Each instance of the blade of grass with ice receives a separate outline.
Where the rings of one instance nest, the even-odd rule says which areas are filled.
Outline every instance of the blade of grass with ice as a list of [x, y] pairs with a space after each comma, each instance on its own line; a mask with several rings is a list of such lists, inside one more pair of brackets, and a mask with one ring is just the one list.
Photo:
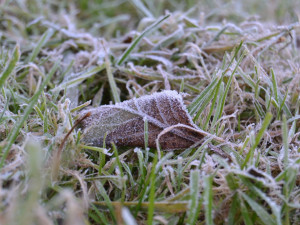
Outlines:
[[289, 163], [289, 151], [288, 146], [289, 148], [288, 143], [288, 130], [286, 117], [287, 116], [283, 115], [282, 126], [282, 131], [283, 147], [283, 157], [284, 155], [283, 160], [284, 166], [287, 167]]
[[149, 33], [159, 26], [160, 24], [170, 16], [170, 14], [169, 14], [160, 19], [156, 22], [150, 26], [145, 30], [143, 32], [140, 36], [138, 36], [126, 50], [121, 57], [117, 63], [117, 65], [121, 65], [128, 57], [130, 54], [143, 38], [144, 37]]
[[59, 91], [68, 87], [72, 87], [79, 84], [88, 78], [96, 74], [104, 69], [106, 65], [105, 64], [101, 64], [103, 65], [98, 66], [88, 70], [88, 71], [82, 73], [70, 80], [63, 82], [59, 85], [53, 89], [52, 88], [52, 92], [54, 92]]
[[240, 192], [241, 195], [249, 205], [251, 208], [258, 216], [264, 223], [265, 224], [272, 225], [276, 225], [276, 222], [272, 216], [266, 211], [264, 207], [259, 204], [249, 196], [247, 194]]
[[195, 224], [197, 219], [198, 215], [199, 198], [198, 197], [200, 193], [200, 187], [199, 183], [200, 177], [199, 178], [200, 171], [198, 170], [192, 170], [190, 174], [190, 190], [191, 190], [190, 194], [189, 207], [187, 223], [188, 225], [192, 225]]
[[145, 179], [145, 174], [144, 170], [145, 171], [144, 167], [145, 167], [144, 159], [142, 151], [139, 149], [135, 149], [136, 154], [137, 152], [139, 167], [139, 174], [140, 180], [138, 190], [138, 194], [142, 190]]
[[277, 103], [278, 103], [279, 99], [278, 98], [278, 87], [274, 72], [272, 68], [271, 69], [272, 84], [273, 92], [274, 96]]
[[[274, 201], [269, 197], [267, 196], [265, 192], [253, 184], [253, 180], [250, 181], [249, 179], [242, 177], [241, 178], [242, 182], [254, 193], [252, 196], [258, 196], [266, 202], [270, 207], [276, 219], [276, 223], [277, 225], [281, 225], [281, 207]], [[256, 183], [260, 182], [259, 181], [257, 178]]]
[[108, 58], [108, 56], [106, 53], [105, 60], [105, 65], [108, 78], [109, 83], [113, 97], [115, 103], [119, 103], [121, 101], [120, 98], [119, 93], [114, 76], [111, 70], [111, 67], [110, 62]]
[[150, 186], [149, 201], [149, 205], [147, 219], [147, 223], [148, 225], [152, 225], [153, 221], [154, 210], [155, 206], [154, 207], [155, 197], [155, 185], [156, 177], [155, 170], [157, 162], [157, 154], [155, 154], [155, 158], [154, 156], [151, 172], [150, 177]]
[[30, 62], [34, 61], [37, 56], [41, 50], [41, 49], [48, 41], [52, 36], [54, 34], [54, 30], [50, 28], [50, 29], [47, 30], [42, 36], [38, 42], [36, 46], [33, 50], [31, 54], [27, 57], [26, 61], [27, 63]]
[[272, 115], [270, 112], [268, 112], [263, 122], [262, 123], [261, 129], [259, 131], [255, 139], [255, 142], [251, 147], [249, 151], [246, 156], [246, 157], [242, 166], [242, 169], [245, 168], [245, 167], [250, 159], [253, 158], [254, 151], [256, 147], [257, 147], [263, 136], [269, 125], [271, 121], [273, 116]]
[[122, 164], [121, 164], [119, 156], [118, 151], [114, 143], [112, 143], [112, 147], [114, 152], [115, 158], [116, 156], [116, 160], [120, 173], [120, 178], [122, 186], [122, 189], [121, 202], [122, 204], [125, 200], [126, 185], [126, 181], [124, 181], [124, 176]]
[[215, 224], [213, 222], [213, 194], [212, 185], [213, 179], [212, 175], [210, 175], [204, 177], [204, 198], [205, 216], [205, 221], [207, 225], [211, 225]]
[[[246, 53], [245, 50], [239, 58], [234, 69], [233, 70], [230, 76], [226, 86], [225, 91], [222, 97], [221, 103], [221, 107], [216, 116], [217, 121], [222, 115], [225, 104], [225, 101], [227, 97], [228, 92], [232, 82], [233, 76], [234, 76], [237, 69], [239, 65], [244, 57]], [[240, 49], [241, 47], [241, 44], [237, 49], [235, 53], [235, 56]], [[215, 130], [218, 131], [218, 128]]]
[[199, 96], [195, 98], [191, 104], [187, 107], [188, 111], [192, 116], [198, 111], [201, 106], [201, 105], [205, 99], [214, 89], [218, 82], [221, 78], [216, 78], [201, 92]]
[[16, 66], [17, 62], [18, 62], [20, 57], [20, 52], [19, 47], [17, 44], [13, 51], [12, 55], [9, 62], [0, 76], [0, 88], [1, 90], [5, 82], [11, 74]]
[[130, 0], [130, 2], [146, 16], [150, 18], [154, 18], [153, 14], [150, 12], [141, 0]]
[[241, 197], [240, 202], [241, 212], [243, 220], [245, 223], [245, 225], [253, 225], [253, 223], [251, 219], [251, 216], [247, 207], [243, 199]]
[[236, 217], [237, 214], [238, 216], [238, 212], [240, 209], [239, 199], [237, 193], [232, 197], [232, 202], [230, 208], [228, 218], [228, 224], [234, 224], [234, 221], [236, 221], [235, 217]]
[[0, 125], [2, 122], [3, 116], [4, 116], [7, 109], [8, 108], [9, 100], [6, 100], [6, 102], [4, 108], [3, 108], [1, 113], [0, 116]]
[[[107, 219], [106, 219], [104, 214], [98, 210], [96, 206], [93, 204], [91, 204], [91, 206], [96, 213], [96, 214], [100, 219], [103, 224], [108, 224], [108, 223]], [[97, 222], [96, 219], [95, 221]]]
[[50, 81], [57, 69], [59, 64], [55, 63], [51, 69], [43, 82], [40, 86], [36, 93], [34, 94], [29, 103], [25, 109], [25, 110], [22, 117], [18, 120], [13, 129], [9, 134], [6, 144], [2, 150], [2, 155], [3, 153], [0, 163], [0, 170], [1, 170], [8, 155], [10, 149], [17, 137], [21, 128], [26, 120], [33, 109], [37, 101], [43, 90]]
[[207, 127], [214, 109], [215, 109], [215, 104], [219, 94], [220, 88], [222, 81], [221, 79], [220, 79], [214, 91], [216, 93], [213, 96], [213, 100], [211, 105], [210, 110], [207, 116], [205, 123], [203, 127], [203, 130], [206, 131]]
[[[95, 183], [95, 185], [98, 190], [100, 194], [103, 198], [105, 202], [106, 207], [108, 208], [111, 214], [113, 220], [116, 224], [116, 217], [114, 208], [112, 203], [109, 197], [106, 192], [105, 188], [104, 188], [102, 183], [101, 182], [96, 180]], [[96, 205], [96, 202], [93, 203]], [[119, 202], [118, 203], [119, 205]]]

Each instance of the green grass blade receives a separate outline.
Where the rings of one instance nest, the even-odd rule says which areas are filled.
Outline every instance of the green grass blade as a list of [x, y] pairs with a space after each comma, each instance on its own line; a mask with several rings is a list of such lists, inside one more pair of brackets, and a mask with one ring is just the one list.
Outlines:
[[212, 91], [215, 87], [221, 78], [216, 78], [201, 92], [199, 96], [195, 98], [191, 104], [187, 107], [188, 111], [192, 117], [195, 114], [200, 107], [202, 103], [205, 99]]
[[185, 165], [182, 170], [184, 172], [188, 167], [189, 165], [190, 167], [190, 163], [196, 159], [200, 154], [202, 151], [203, 153], [203, 149], [206, 148], [207, 144], [211, 142], [213, 138], [214, 137], [211, 137], [209, 138], [202, 144], [200, 146], [195, 152], [189, 159], [187, 163]]
[[248, 162], [253, 156], [255, 148], [257, 147], [263, 136], [271, 121], [273, 116], [272, 115], [270, 112], [268, 112], [263, 122], [262, 123], [261, 129], [259, 131], [255, 139], [255, 141], [253, 145], [251, 147], [246, 157], [242, 166], [242, 169], [246, 166]]
[[[243, 44], [243, 41], [241, 41], [239, 45], [236, 47], [233, 57], [232, 57], [230, 62], [227, 67], [224, 71], [223, 74], [226, 73], [232, 64], [237, 55], [241, 48]], [[237, 67], [239, 64], [240, 63], [237, 63]], [[244, 56], [244, 53], [243, 54]]]
[[[255, 194], [252, 196], [258, 196], [266, 202], [270, 207], [276, 219], [276, 223], [277, 225], [281, 225], [281, 206], [276, 203], [276, 202], [266, 195], [266, 193], [253, 184], [253, 180], [250, 181], [249, 179], [242, 177], [241, 178], [242, 182]], [[255, 183], [259, 183], [260, 182], [258, 178]]]
[[255, 83], [250, 76], [243, 71], [239, 66], [238, 69], [239, 74], [245, 83], [253, 89], [255, 89]]
[[16, 46], [13, 51], [12, 55], [10, 59], [10, 61], [5, 68], [0, 77], [0, 88], [1, 90], [5, 82], [13, 71], [16, 66], [17, 62], [19, 61], [20, 55], [19, 45], [16, 45]]
[[150, 18], [154, 18], [153, 14], [150, 12], [141, 0], [130, 0], [130, 2], [146, 16]]
[[217, 105], [215, 110], [215, 116], [214, 114], [213, 119], [211, 123], [210, 132], [213, 132], [214, 134], [214, 128], [218, 120], [218, 117], [216, 115], [218, 115], [222, 114], [221, 110], [222, 106], [222, 100], [221, 102], [222, 97], [224, 94], [224, 84], [223, 80], [220, 84], [219, 90], [218, 97]]
[[94, 67], [92, 68], [87, 71], [80, 73], [77, 75], [76, 73], [76, 76], [71, 76], [75, 78], [73, 78], [70, 80], [63, 82], [59, 85], [53, 89], [52, 88], [52, 93], [68, 88], [73, 87], [81, 83], [88, 78], [96, 74], [104, 69], [106, 65], [104, 64], [101, 65], [96, 67]]
[[141, 150], [139, 149], [135, 149], [136, 154], [137, 152], [139, 167], [139, 171], [140, 183], [138, 188], [138, 192], [139, 194], [141, 190], [142, 190], [145, 179], [145, 174], [144, 170], [145, 170], [144, 168], [145, 166], [143, 154]]
[[[203, 100], [201, 103], [199, 108], [194, 118], [192, 119], [195, 121], [197, 121], [199, 117], [204, 110], [205, 108], [209, 103], [213, 97], [214, 97], [213, 92], [217, 92], [216, 90], [216, 86]], [[218, 83], [219, 85], [219, 82]]]
[[210, 175], [204, 177], [204, 197], [205, 215], [205, 223], [208, 225], [212, 225], [214, 224], [213, 219], [213, 194], [212, 185], [213, 179], [212, 175]]
[[283, 115], [282, 126], [282, 132], [283, 146], [283, 150], [284, 156], [283, 160], [285, 168], [288, 166], [289, 162], [289, 151], [288, 146], [289, 148], [288, 143], [288, 130], [286, 117], [287, 116]]
[[278, 95], [278, 87], [274, 72], [272, 68], [271, 69], [272, 84], [272, 88], [273, 92], [276, 102], [279, 102]]
[[259, 204], [254, 200], [246, 194], [241, 192], [240, 193], [241, 195], [249, 205], [251, 208], [258, 216], [264, 223], [264, 224], [271, 225], [276, 225], [276, 222], [272, 216], [266, 211], [264, 207]]
[[210, 110], [207, 116], [205, 123], [203, 127], [203, 130], [207, 131], [206, 130], [209, 122], [214, 109], [215, 109], [215, 104], [218, 97], [220, 91], [220, 87], [222, 82], [222, 80], [220, 79], [214, 91], [215, 93], [213, 97], [213, 100], [211, 105]]
[[241, 212], [243, 219], [243, 220], [245, 223], [245, 225], [253, 225], [253, 223], [251, 219], [251, 216], [243, 199], [240, 199]]
[[125, 200], [126, 185], [126, 181], [122, 180], [124, 179], [124, 174], [122, 164], [121, 164], [119, 156], [118, 151], [114, 143], [112, 143], [112, 147], [114, 152], [115, 158], [116, 156], [116, 160], [120, 173], [120, 177], [122, 185], [122, 191], [121, 202], [123, 203]]
[[235, 193], [232, 199], [232, 201], [229, 212], [228, 219], [228, 224], [234, 224], [234, 221], [236, 221], [236, 218], [235, 217], [237, 216], [240, 209], [241, 208], [239, 203], [239, 199], [237, 193]]
[[196, 222], [198, 215], [198, 211], [197, 211], [199, 203], [200, 187], [199, 182], [200, 178], [199, 173], [200, 175], [200, 171], [198, 170], [192, 170], [190, 174], [190, 194], [189, 207], [187, 223], [189, 225], [194, 225]]
[[95, 181], [95, 185], [98, 190], [100, 194], [103, 198], [105, 202], [107, 207], [109, 210], [111, 215], [114, 222], [116, 223], [116, 216], [114, 208], [110, 199], [106, 192], [105, 188], [104, 188], [102, 183], [99, 181]]
[[138, 36], [126, 50], [123, 54], [120, 59], [117, 63], [117, 65], [121, 65], [128, 57], [130, 54], [143, 38], [144, 37], [149, 33], [159, 26], [160, 24], [170, 16], [170, 14], [169, 14], [160, 19], [156, 22], [150, 26], [145, 30], [143, 32], [140, 36]]
[[34, 61], [37, 56], [39, 53], [41, 49], [48, 41], [52, 36], [54, 34], [54, 30], [50, 28], [50, 29], [47, 30], [42, 36], [38, 42], [36, 46], [26, 60], [27, 63], [30, 62]]
[[94, 211], [95, 211], [97, 215], [100, 219], [103, 224], [108, 224], [108, 222], [106, 218], [105, 219], [105, 215], [103, 215], [103, 213], [98, 210], [96, 206], [93, 204], [91, 204], [92, 207]]
[[37, 101], [43, 90], [50, 81], [52, 77], [58, 68], [59, 62], [55, 63], [42, 83], [39, 88], [36, 92], [32, 97], [24, 112], [22, 117], [18, 120], [13, 129], [10, 133], [7, 139], [7, 143], [4, 148], [3, 147], [2, 154], [3, 154], [0, 163], [0, 170], [1, 170], [3, 166], [8, 154], [10, 149], [17, 137], [21, 128], [26, 120], [33, 109]]
[[245, 51], [244, 51], [238, 60], [234, 69], [231, 74], [226, 86], [225, 91], [222, 98], [221, 103], [222, 101], [221, 106], [221, 108], [218, 115], [216, 115], [216, 116], [218, 120], [221, 116], [222, 115], [225, 104], [225, 101], [230, 87], [232, 82], [233, 76], [234, 76], [237, 69], [240, 63], [244, 57], [246, 53]]
[[265, 117], [265, 113], [262, 107], [257, 99], [255, 99], [254, 102], [254, 104], [256, 111], [260, 117], [260, 118], [264, 118]]
[[149, 203], [147, 223], [148, 225], [152, 225], [153, 223], [154, 206], [155, 196], [155, 181], [156, 175], [155, 170], [157, 162], [157, 155], [156, 153], [153, 162], [150, 178], [150, 188], [149, 199]]
[[130, 182], [133, 187], [135, 184], [135, 182], [133, 178], [132, 172], [129, 166], [126, 162], [121, 162], [122, 165], [124, 169], [129, 177]]
[[169, 35], [165, 38], [164, 38], [156, 44], [153, 48], [153, 50], [156, 50], [165, 48], [171, 45], [182, 38], [184, 36], [184, 32], [182, 28], [177, 29], [176, 31]]
[[185, 87], [185, 83], [184, 79], [181, 79], [180, 88], [179, 93], [182, 93], [183, 92]]
[[110, 87], [113, 97], [114, 101], [114, 103], [119, 103], [121, 101], [120, 98], [119, 93], [115, 80], [114, 76], [111, 70], [111, 67], [110, 62], [108, 58], [108, 55], [106, 55], [105, 60], [105, 65], [107, 74]]
[[2, 122], [2, 120], [5, 113], [8, 107], [9, 101], [9, 99], [7, 99], [4, 107], [0, 115], [0, 125]]
[[285, 104], [286, 99], [288, 95], [288, 91], [287, 91], [281, 102], [280, 106], [277, 113], [277, 119], [281, 118], [280, 117], [280, 113], [282, 110]]

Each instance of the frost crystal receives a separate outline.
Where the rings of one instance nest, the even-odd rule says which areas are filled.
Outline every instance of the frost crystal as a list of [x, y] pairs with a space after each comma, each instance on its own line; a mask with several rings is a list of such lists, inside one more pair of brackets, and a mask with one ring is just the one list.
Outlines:
[[[90, 145], [103, 146], [104, 136], [106, 135], [105, 141], [108, 146], [112, 141], [118, 146], [125, 146], [144, 147], [144, 121], [148, 120], [148, 143], [149, 147], [156, 147], [155, 142], [159, 134], [163, 131], [169, 128], [159, 139], [160, 146], [164, 149], [169, 150], [186, 148], [200, 141], [206, 133], [200, 131], [190, 117], [183, 102], [182, 96], [175, 91], [169, 90], [137, 98], [136, 98], [112, 105], [106, 105], [83, 112], [83, 114], [91, 111], [91, 116], [86, 119], [82, 122], [83, 132], [83, 141]], [[179, 124], [182, 126], [172, 127]]]

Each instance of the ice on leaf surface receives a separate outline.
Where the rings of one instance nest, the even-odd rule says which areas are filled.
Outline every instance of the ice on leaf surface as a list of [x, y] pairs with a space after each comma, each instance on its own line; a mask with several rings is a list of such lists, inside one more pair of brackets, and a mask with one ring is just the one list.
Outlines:
[[175, 91], [168, 90], [140, 97], [112, 105], [105, 105], [89, 110], [82, 111], [82, 115], [90, 111], [91, 115], [83, 121], [81, 125], [83, 129], [83, 141], [87, 144], [97, 146], [103, 146], [105, 134], [107, 134], [105, 141], [108, 145], [113, 142], [118, 146], [144, 147], [144, 122], [146, 118], [148, 122], [148, 147], [156, 147], [156, 140], [160, 134], [159, 143], [162, 149], [167, 150], [182, 149], [187, 148], [203, 139], [206, 133], [197, 128], [187, 111], [183, 101], [182, 96]]

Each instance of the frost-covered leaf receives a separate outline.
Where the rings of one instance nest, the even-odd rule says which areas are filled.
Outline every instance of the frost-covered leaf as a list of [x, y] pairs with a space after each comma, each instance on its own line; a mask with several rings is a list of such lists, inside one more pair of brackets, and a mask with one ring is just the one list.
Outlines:
[[82, 114], [90, 112], [91, 116], [82, 121], [81, 127], [83, 128], [83, 141], [88, 144], [102, 147], [105, 134], [107, 134], [105, 141], [107, 145], [113, 142], [118, 146], [125, 146], [144, 147], [144, 120], [147, 119], [148, 123], [148, 147], [156, 147], [156, 140], [159, 136], [159, 142], [162, 149], [169, 150], [187, 148], [196, 143], [202, 140], [207, 133], [197, 128], [188, 113], [182, 99], [182, 96], [175, 91], [165, 91], [137, 98], [112, 105], [107, 105], [92, 109], [83, 111]]

